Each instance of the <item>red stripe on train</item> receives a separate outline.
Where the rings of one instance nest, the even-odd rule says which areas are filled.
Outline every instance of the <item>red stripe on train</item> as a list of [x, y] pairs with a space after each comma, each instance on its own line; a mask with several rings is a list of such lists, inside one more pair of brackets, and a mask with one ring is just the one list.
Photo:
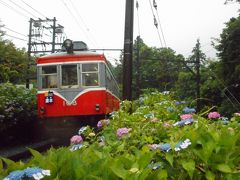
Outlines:
[[[38, 112], [39, 116], [43, 118], [46, 117], [56, 117], [71, 116], [92, 115], [101, 115], [111, 113], [109, 112], [115, 111], [119, 109], [120, 103], [119, 99], [114, 96], [110, 93], [104, 90], [96, 91], [90, 91], [83, 94], [78, 97], [75, 101], [70, 104], [67, 103], [64, 99], [59, 96], [55, 94], [53, 97], [53, 103], [45, 103], [45, 93], [39, 93], [38, 96]], [[96, 109], [99, 104], [99, 110]]]

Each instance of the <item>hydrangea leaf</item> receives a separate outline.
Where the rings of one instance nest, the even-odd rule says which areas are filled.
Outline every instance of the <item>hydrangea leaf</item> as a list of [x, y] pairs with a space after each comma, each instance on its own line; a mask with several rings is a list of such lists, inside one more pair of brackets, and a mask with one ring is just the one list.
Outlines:
[[218, 164], [216, 167], [216, 169], [222, 172], [227, 173], [232, 173], [232, 169], [226, 164]]
[[166, 170], [163, 169], [162, 168], [158, 174], [158, 179], [162, 179], [160, 180], [165, 179], [167, 180], [168, 176], [168, 174]]
[[195, 169], [195, 161], [191, 160], [187, 161], [182, 161], [182, 165], [183, 167], [187, 172], [191, 179], [192, 179], [193, 174]]
[[171, 153], [167, 153], [166, 155], [166, 159], [171, 165], [172, 167], [173, 165], [173, 155]]
[[205, 175], [206, 179], [209, 180], [214, 180], [215, 179], [215, 175], [210, 171], [207, 171]]

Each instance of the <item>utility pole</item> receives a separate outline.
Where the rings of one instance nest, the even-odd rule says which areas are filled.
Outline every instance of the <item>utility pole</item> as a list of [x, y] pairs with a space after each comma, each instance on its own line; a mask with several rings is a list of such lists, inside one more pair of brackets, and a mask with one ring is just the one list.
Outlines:
[[123, 100], [130, 100], [132, 99], [132, 95], [131, 91], [132, 87], [132, 61], [133, 43], [133, 28], [134, 10], [134, 0], [126, 0], [125, 17], [125, 25], [124, 44], [124, 49], [123, 68]]
[[[30, 18], [29, 32], [28, 47], [28, 56], [26, 84], [26, 88], [29, 88], [30, 79], [30, 75], [31, 55], [33, 52], [34, 54], [41, 53], [53, 53], [57, 50], [60, 50], [60, 48], [56, 49], [56, 45], [61, 46], [63, 42], [56, 43], [56, 39], [58, 35], [62, 35], [64, 27], [60, 25], [56, 25], [56, 19], [55, 17], [52, 19], [47, 18], [45, 19], [34, 19]], [[49, 40], [46, 41], [46, 36]], [[48, 34], [46, 33], [50, 33], [50, 35]], [[48, 38], [50, 37], [52, 37], [52, 38]], [[38, 49], [41, 48], [41, 50]]]
[[53, 29], [52, 27], [53, 31], [52, 42], [52, 53], [56, 52], [55, 51], [55, 45], [56, 31], [56, 19], [54, 16], [53, 23]]
[[27, 52], [28, 56], [27, 68], [26, 75], [26, 88], [29, 89], [30, 79], [29, 81], [29, 76], [30, 72], [29, 74], [30, 69], [31, 55], [31, 48], [32, 32], [32, 28], [33, 20], [34, 19], [30, 18], [29, 34], [28, 47], [28, 54]]
[[197, 112], [201, 111], [200, 110], [200, 53], [199, 55], [200, 47], [200, 43], [197, 43], [197, 47], [196, 50], [197, 48], [196, 55], [196, 67], [195, 65], [196, 69], [196, 90], [197, 102], [196, 100], [197, 104]]
[[140, 39], [140, 36], [137, 36], [137, 52], [136, 67], [136, 74], [137, 72], [136, 79], [136, 96], [139, 97], [140, 93], [140, 88], [141, 90], [140, 85], [140, 43], [139, 45], [140, 41], [139, 43]]

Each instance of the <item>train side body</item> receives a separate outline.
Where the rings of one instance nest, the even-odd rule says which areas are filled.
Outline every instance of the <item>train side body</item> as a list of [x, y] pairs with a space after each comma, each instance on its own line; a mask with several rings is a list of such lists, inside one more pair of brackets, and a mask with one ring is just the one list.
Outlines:
[[90, 116], [105, 115], [119, 109], [120, 101], [118, 97], [118, 88], [115, 80], [109, 68], [106, 60], [103, 55], [88, 51], [83, 51], [81, 52], [75, 52], [71, 54], [64, 53], [64, 52], [41, 57], [37, 59], [38, 81], [38, 93], [37, 97], [38, 101], [38, 113], [39, 117], [44, 118], [71, 117], [80, 116]]

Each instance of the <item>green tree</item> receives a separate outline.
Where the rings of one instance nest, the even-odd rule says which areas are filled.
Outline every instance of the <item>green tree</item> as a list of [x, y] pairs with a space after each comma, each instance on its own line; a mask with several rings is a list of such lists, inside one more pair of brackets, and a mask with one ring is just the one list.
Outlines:
[[20, 49], [16, 48], [14, 44], [11, 42], [7, 40], [1, 40], [0, 38], [0, 83], [8, 82], [17, 83], [21, 83], [25, 81], [27, 68], [27, 63], [28, 57], [27, 59], [27, 54], [24, 49]]
[[[226, 27], [223, 30], [220, 36], [220, 39], [218, 39], [218, 45], [216, 45], [216, 49], [219, 51], [218, 55], [221, 61], [220, 62], [221, 67], [222, 71], [221, 75], [223, 92], [227, 97], [231, 103], [235, 108], [233, 109], [234, 108], [229, 109], [230, 111], [235, 111], [240, 109], [240, 75], [239, 77], [240, 71], [240, 20], [240, 16], [236, 18], [231, 18], [229, 22], [226, 23]], [[226, 101], [223, 105], [224, 106], [226, 105]]]
[[[133, 97], [136, 98], [136, 93], [138, 88], [140, 88], [141, 93], [143, 89], [152, 88], [157, 89], [161, 91], [170, 90], [174, 87], [174, 82], [177, 80], [178, 74], [181, 70], [180, 62], [184, 56], [176, 55], [175, 51], [170, 48], [164, 48], [148, 47], [141, 38], [138, 46], [137, 44], [137, 40], [135, 41], [134, 46], [133, 71]], [[137, 60], [138, 55], [137, 54], [137, 48], [139, 48], [139, 57], [140, 69], [139, 67], [140, 73], [139, 72], [140, 80], [140, 87], [138, 87], [136, 81], [138, 73], [137, 72], [138, 61]]]

